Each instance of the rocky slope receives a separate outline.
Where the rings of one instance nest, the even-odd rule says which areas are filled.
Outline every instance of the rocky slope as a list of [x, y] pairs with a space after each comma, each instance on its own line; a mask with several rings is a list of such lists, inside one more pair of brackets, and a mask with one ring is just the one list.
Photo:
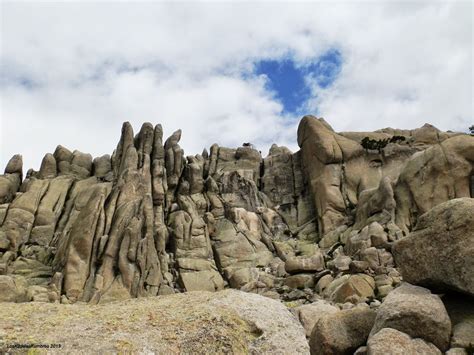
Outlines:
[[[322, 299], [337, 310], [353, 307], [369, 317], [360, 340], [347, 349], [365, 346], [371, 354], [382, 346], [372, 330], [373, 320], [362, 304], [374, 311], [403, 279], [442, 292], [452, 290], [474, 296], [473, 230], [472, 226], [474, 186], [474, 138], [468, 135], [440, 131], [429, 125], [413, 130], [384, 129], [374, 132], [336, 132], [322, 119], [305, 115], [298, 128], [299, 152], [293, 153], [286, 148], [273, 145], [265, 159], [249, 143], [235, 149], [213, 146], [199, 155], [186, 157], [179, 145], [181, 130], [164, 140], [161, 126], [145, 123], [135, 136], [129, 123], [124, 124], [119, 142], [113, 154], [93, 159], [90, 155], [58, 146], [53, 154], [46, 154], [38, 172], [29, 169], [24, 180], [21, 156], [13, 156], [0, 179], [0, 301], [23, 302], [33, 301], [70, 303], [83, 302], [94, 304], [147, 296], [165, 295], [185, 291], [216, 291], [232, 288], [282, 300], [292, 307], [307, 305], [295, 311], [309, 335], [323, 320], [314, 321], [320, 314], [313, 309]], [[386, 331], [386, 336], [409, 347], [420, 345], [409, 332], [398, 329], [402, 334]], [[384, 147], [376, 150], [364, 148], [361, 143], [365, 137], [386, 141]], [[349, 314], [349, 335], [354, 327]], [[445, 352], [445, 343], [434, 345]], [[344, 324], [346, 315], [335, 316]]]
[[[234, 290], [213, 293], [202, 291], [156, 297], [114, 302], [95, 306], [77, 304], [73, 305], [38, 304], [16, 305], [0, 308], [5, 348], [12, 344], [37, 344], [53, 346], [52, 351], [75, 353], [150, 353], [170, 354], [249, 353], [253, 354], [270, 353], [280, 353], [307, 354], [309, 349], [302, 326], [286, 309], [280, 302], [257, 295], [253, 295]], [[15, 349], [19, 351], [29, 348]]]

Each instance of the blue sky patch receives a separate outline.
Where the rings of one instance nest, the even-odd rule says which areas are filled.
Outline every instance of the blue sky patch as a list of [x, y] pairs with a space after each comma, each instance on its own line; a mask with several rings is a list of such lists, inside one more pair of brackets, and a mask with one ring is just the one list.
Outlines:
[[33, 89], [36, 85], [34, 81], [30, 79], [26, 78], [20, 78], [18, 82], [19, 82], [19, 84], [27, 89]]
[[342, 63], [342, 58], [341, 54], [338, 50], [332, 49], [313, 61], [304, 65], [297, 65], [292, 59], [288, 58], [280, 60], [263, 60], [255, 63], [255, 73], [258, 75], [266, 75], [268, 79], [268, 88], [276, 93], [276, 97], [283, 105], [285, 113], [297, 113], [311, 96], [315, 94], [311, 92], [309, 81], [315, 81], [320, 88], [324, 89], [330, 86], [337, 77], [341, 69]]

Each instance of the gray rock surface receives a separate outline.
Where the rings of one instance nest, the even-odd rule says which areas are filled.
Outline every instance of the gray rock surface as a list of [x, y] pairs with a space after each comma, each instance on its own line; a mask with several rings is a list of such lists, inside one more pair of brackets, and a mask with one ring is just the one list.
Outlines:
[[309, 337], [316, 323], [327, 314], [331, 314], [339, 312], [339, 308], [338, 308], [326, 301], [319, 300], [313, 303], [300, 306], [295, 308], [294, 312], [302, 324], [305, 330], [306, 336]]
[[[178, 130], [165, 140], [162, 126], [145, 122], [136, 134], [129, 123], [124, 123], [117, 147], [112, 154], [94, 158], [89, 154], [57, 146], [53, 154], [46, 154], [38, 172], [31, 169], [23, 176], [22, 156], [16, 155], [8, 162], [0, 182], [0, 300], [10, 302], [88, 303], [92, 305], [141, 297], [170, 295], [187, 291], [217, 291], [232, 288], [278, 300], [295, 310], [308, 336], [318, 327], [311, 343], [315, 353], [367, 352], [366, 339], [377, 310], [378, 316], [372, 335], [387, 327], [395, 328], [413, 338], [402, 337], [408, 348], [418, 337], [431, 342], [444, 351], [448, 349], [450, 321], [438, 297], [410, 286], [397, 287], [403, 279], [442, 292], [455, 290], [473, 296], [474, 255], [472, 230], [474, 211], [473, 199], [474, 139], [466, 134], [442, 132], [429, 124], [414, 130], [383, 129], [373, 132], [335, 132], [325, 120], [305, 115], [298, 128], [298, 143], [301, 149], [294, 153], [284, 147], [273, 145], [265, 158], [250, 142], [234, 149], [215, 145], [199, 154], [186, 156], [179, 144], [183, 132]], [[469, 350], [471, 323], [468, 316], [453, 318], [452, 346]], [[385, 141], [385, 146], [377, 150], [362, 147], [364, 137]], [[274, 337], [267, 352], [278, 352], [283, 340]], [[245, 307], [253, 318], [259, 312], [244, 302]], [[227, 297], [238, 305], [240, 298]]]
[[40, 303], [12, 304], [7, 307], [0, 307], [0, 333], [8, 335], [8, 341], [0, 340], [0, 349], [2, 353], [8, 351], [7, 344], [17, 343], [62, 344], [60, 351], [72, 354], [95, 353], [139, 353], [150, 352], [172, 354], [195, 353], [304, 354], [309, 354], [309, 349], [303, 328], [296, 318], [279, 302], [258, 295], [232, 290], [226, 290], [221, 292], [192, 292], [158, 297], [134, 299], [93, 306], [81, 304], [61, 305]]
[[312, 355], [345, 354], [352, 353], [360, 346], [366, 343], [369, 334], [374, 324], [376, 313], [367, 306], [360, 305], [351, 309], [344, 310], [334, 313], [327, 313], [318, 320], [313, 329], [309, 341], [311, 352]]
[[250, 344], [249, 349], [250, 353], [258, 354], [262, 353], [267, 354], [285, 354], [289, 353], [300, 354], [308, 354], [309, 347], [305, 337], [305, 333], [304, 329], [296, 317], [291, 314], [286, 307], [277, 301], [253, 294], [244, 294], [240, 292], [232, 290], [227, 290], [222, 293], [222, 296], [212, 297], [210, 304], [218, 309], [227, 309], [236, 312], [239, 317], [249, 324], [253, 325], [255, 330], [253, 331], [260, 335]]
[[[379, 325], [396, 322], [388, 309], [403, 309], [400, 324], [410, 325], [422, 320], [424, 334], [418, 335], [406, 329], [397, 329], [414, 338], [423, 336], [445, 351], [449, 340], [446, 314], [435, 295], [417, 292], [401, 298], [397, 287], [403, 279], [438, 291], [455, 290], [472, 295], [472, 202], [473, 138], [464, 134], [441, 132], [429, 124], [414, 130], [383, 129], [375, 132], [335, 132], [325, 120], [305, 115], [298, 129], [299, 151], [293, 153], [284, 147], [273, 145], [266, 157], [249, 142], [235, 149], [214, 145], [200, 154], [186, 156], [179, 144], [183, 132], [179, 129], [166, 139], [161, 126], [145, 123], [136, 134], [129, 123], [124, 123], [117, 147], [112, 154], [94, 158], [88, 154], [58, 146], [53, 154], [46, 154], [38, 172], [30, 169], [24, 178], [21, 155], [13, 156], [0, 179], [0, 274], [1, 278], [0, 299], [11, 302], [89, 303], [96, 304], [141, 297], [170, 295], [187, 291], [218, 291], [233, 288], [279, 300], [295, 310], [308, 335], [323, 318], [314, 305], [325, 304], [325, 308], [349, 313], [363, 311], [368, 317], [336, 319], [343, 333], [326, 325], [327, 351], [366, 351], [366, 321], [379, 308]], [[470, 321], [454, 320], [452, 343], [468, 350]], [[387, 142], [381, 149], [367, 149], [360, 144], [365, 137]], [[412, 298], [423, 300], [417, 314], [409, 304]], [[401, 135], [405, 140], [392, 140]]]
[[27, 288], [27, 283], [26, 279], [20, 276], [0, 275], [0, 302], [22, 302], [27, 301], [27, 294], [26, 296]]
[[374, 325], [370, 333], [371, 338], [384, 328], [392, 328], [407, 334], [413, 338], [420, 338], [435, 345], [442, 351], [448, 350], [449, 346], [452, 326], [451, 321], [444, 305], [439, 297], [433, 294], [427, 289], [405, 283], [387, 295], [378, 310]]
[[428, 287], [434, 287], [438, 290], [444, 291], [449, 289], [464, 292], [474, 296], [474, 198], [460, 198], [441, 203], [420, 217], [414, 230], [405, 238], [395, 243], [393, 253], [403, 278], [408, 282]]
[[441, 351], [434, 345], [418, 338], [413, 339], [408, 335], [395, 329], [389, 328], [384, 328], [372, 337], [371, 337], [367, 343], [367, 355], [396, 355], [409, 354], [442, 355]]

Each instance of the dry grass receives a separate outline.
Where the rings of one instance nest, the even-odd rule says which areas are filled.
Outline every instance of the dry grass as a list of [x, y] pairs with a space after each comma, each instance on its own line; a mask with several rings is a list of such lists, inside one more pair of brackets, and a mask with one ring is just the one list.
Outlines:
[[163, 354], [201, 354], [248, 353], [248, 343], [258, 335], [253, 327], [244, 321], [230, 309], [208, 305], [212, 294], [205, 292], [193, 292], [186, 295], [182, 294], [158, 297], [134, 299], [93, 306], [82, 304], [66, 305], [39, 303], [26, 303], [22, 304], [0, 303], [0, 353], [9, 350], [8, 345], [29, 343], [44, 344], [61, 344], [62, 348], [58, 350], [36, 348], [13, 351], [17, 353], [37, 354], [56, 353], [118, 353], [125, 354], [143, 352], [147, 353], [151, 352]]

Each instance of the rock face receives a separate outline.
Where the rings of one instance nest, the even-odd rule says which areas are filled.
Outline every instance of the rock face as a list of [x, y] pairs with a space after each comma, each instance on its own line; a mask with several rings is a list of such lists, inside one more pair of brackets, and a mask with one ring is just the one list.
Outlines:
[[8, 275], [9, 296], [2, 296], [5, 300], [20, 301], [26, 298], [13, 296], [14, 278], [21, 275], [26, 281], [25, 288], [38, 286], [36, 293], [44, 291], [43, 300], [51, 298], [66, 303], [81, 301], [95, 303], [144, 296], [199, 290], [216, 291], [228, 286], [258, 293], [278, 295], [274, 290], [283, 285], [286, 276], [285, 263], [288, 257], [292, 275], [324, 270], [324, 259], [316, 244], [317, 231], [311, 197], [302, 170], [300, 153], [293, 154], [286, 148], [274, 145], [265, 159], [250, 144], [234, 149], [212, 145], [210, 153], [186, 157], [179, 145], [181, 130], [177, 131], [164, 141], [162, 127], [145, 123], [135, 136], [130, 123], [125, 123], [116, 149], [111, 156], [106, 155], [94, 159], [88, 154], [58, 146], [54, 153], [45, 155], [39, 172], [30, 170], [23, 181], [21, 156], [13, 156], [0, 179], [0, 275]]
[[[412, 238], [425, 230], [420, 215], [448, 200], [456, 198], [469, 198], [472, 190], [473, 138], [464, 134], [444, 133], [429, 125], [413, 130], [384, 129], [376, 132], [353, 132], [337, 133], [322, 119], [305, 115], [298, 129], [299, 152], [292, 153], [287, 148], [273, 145], [265, 158], [248, 142], [237, 148], [221, 147], [215, 144], [201, 154], [186, 156], [179, 144], [182, 133], [180, 129], [165, 140], [161, 126], [145, 123], [136, 134], [129, 123], [124, 124], [116, 149], [112, 154], [94, 158], [88, 154], [58, 146], [54, 152], [45, 155], [38, 172], [29, 169], [24, 179], [21, 155], [13, 156], [0, 179], [0, 276], [7, 276], [4, 299], [18, 302], [31, 300], [68, 303], [88, 302], [93, 304], [138, 297], [161, 295], [186, 291], [218, 291], [229, 287], [268, 296], [299, 305], [313, 302], [322, 297], [331, 302], [355, 304], [383, 300], [402, 280], [397, 268], [406, 262], [393, 260], [392, 245], [416, 229], [411, 236], [399, 242], [394, 250], [398, 251], [413, 240], [423, 240], [424, 245], [434, 242], [426, 237]], [[423, 277], [430, 277], [429, 283], [469, 292], [470, 260], [469, 238], [459, 239], [457, 229], [449, 230], [453, 240], [460, 240], [459, 250], [452, 244], [445, 248], [437, 242], [446, 257], [432, 267], [428, 259]], [[377, 150], [366, 149], [360, 144], [365, 137], [384, 141], [385, 146]], [[24, 280], [25, 297], [16, 295], [13, 280]], [[425, 284], [414, 275], [406, 279]], [[407, 248], [422, 253], [429, 248]], [[446, 216], [445, 230], [452, 227]]]
[[[8, 307], [0, 307], [0, 332], [8, 335], [8, 342], [0, 345], [1, 353], [12, 351], [5, 346], [12, 343], [29, 344], [62, 344], [61, 352], [77, 354], [88, 353], [93, 349], [99, 353], [138, 353], [151, 352], [171, 354], [207, 353], [292, 354], [309, 354], [309, 348], [304, 334], [304, 330], [295, 317], [279, 302], [260, 296], [233, 290], [227, 290], [220, 292], [196, 292], [158, 297], [129, 300], [102, 305], [90, 306], [77, 304], [69, 306], [35, 303], [12, 305]], [[27, 328], [29, 332], [23, 332], [21, 328]], [[81, 334], [81, 338], [78, 342], [77, 334]]]
[[[369, 217], [371, 221], [397, 218], [397, 223], [405, 232], [411, 227], [416, 215], [420, 215], [441, 202], [458, 197], [470, 197], [470, 178], [473, 169], [474, 139], [467, 135], [458, 135], [451, 133], [444, 133], [429, 125], [413, 130], [403, 130], [385, 129], [374, 132], [360, 132], [336, 133], [324, 119], [317, 119], [312, 116], [306, 116], [301, 120], [298, 130], [298, 143], [301, 148], [303, 165], [313, 194], [314, 204], [317, 210], [319, 231], [322, 235], [334, 230], [342, 224], [349, 224], [354, 217], [358, 227]], [[389, 139], [395, 136], [405, 136], [404, 144], [390, 143], [382, 150], [376, 151], [363, 148], [359, 143], [365, 135], [373, 139]], [[357, 206], [357, 214], [350, 213]], [[452, 166], [456, 166], [456, 172], [451, 171]]]
[[[60, 146], [44, 156], [39, 172], [29, 169], [24, 178], [21, 156], [15, 154], [0, 177], [0, 302], [89, 303], [98, 311], [120, 315], [119, 309], [101, 303], [151, 296], [165, 296], [162, 301], [136, 300], [129, 303], [136, 306], [156, 301], [161, 313], [143, 313], [137, 329], [151, 323], [150, 339], [130, 329], [131, 343], [122, 348], [112, 339], [100, 350], [149, 351], [141, 346], [150, 341], [160, 353], [180, 350], [153, 341], [162, 334], [154, 326], [172, 318], [165, 308], [177, 301], [215, 309], [217, 326], [223, 325], [223, 334], [213, 328], [206, 334], [210, 321], [185, 329], [191, 335], [188, 341], [178, 335], [175, 345], [179, 348], [215, 352], [213, 340], [222, 352], [287, 353], [307, 353], [309, 349], [303, 337], [309, 336], [312, 354], [395, 353], [393, 343], [409, 352], [434, 353], [448, 350], [451, 337], [451, 352], [468, 351], [472, 346], [470, 316], [456, 317], [451, 335], [451, 322], [439, 297], [422, 288], [401, 283], [401, 279], [436, 291], [461, 291], [469, 297], [474, 296], [474, 137], [460, 133], [444, 133], [429, 124], [414, 130], [383, 129], [375, 132], [335, 132], [325, 120], [305, 115], [298, 128], [299, 151], [295, 153], [274, 144], [265, 158], [249, 142], [235, 149], [213, 145], [201, 154], [186, 156], [180, 145], [181, 129], [164, 139], [162, 126], [145, 123], [136, 135], [128, 122], [123, 125], [120, 139], [113, 154], [96, 157]], [[294, 309], [304, 328], [294, 325], [295, 319], [269, 298], [281, 300]], [[30, 311], [60, 310], [56, 305], [33, 305], [23, 308]], [[107, 331], [111, 324], [98, 323], [97, 332]], [[247, 295], [222, 289], [232, 288], [260, 295]], [[366, 145], [367, 138], [377, 141], [377, 150]], [[84, 331], [80, 325], [71, 326], [71, 334]], [[228, 325], [239, 329], [235, 335], [225, 332]], [[172, 294], [196, 290], [191, 296]]]
[[474, 297], [474, 198], [462, 198], [448, 201], [435, 207], [420, 217], [414, 230], [405, 238], [395, 243], [393, 247], [393, 254], [403, 277], [408, 282], [442, 290], [450, 289], [467, 293]]
[[465, 135], [453, 137], [412, 156], [407, 163], [401, 173], [395, 188], [395, 194], [397, 202], [397, 209], [396, 214], [397, 223], [403, 230], [407, 231], [416, 224], [417, 217], [427, 212], [439, 204], [454, 198], [474, 197], [473, 192], [474, 137]]

